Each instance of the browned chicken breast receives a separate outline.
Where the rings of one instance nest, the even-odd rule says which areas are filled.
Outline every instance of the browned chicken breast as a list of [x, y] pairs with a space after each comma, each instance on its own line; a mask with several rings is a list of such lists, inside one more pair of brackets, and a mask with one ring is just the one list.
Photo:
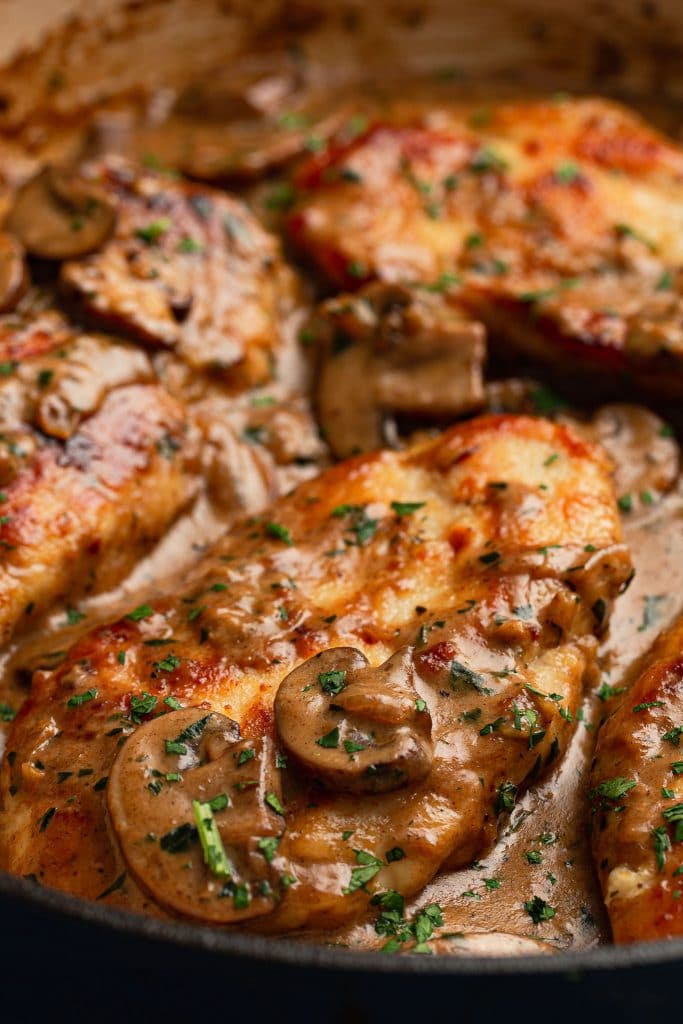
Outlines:
[[679, 618], [655, 643], [635, 684], [625, 693], [603, 725], [598, 740], [591, 788], [593, 853], [609, 915], [615, 942], [627, 942], [683, 935], [683, 781], [683, 762], [680, 749], [683, 732], [683, 618]]
[[[115, 324], [144, 347], [84, 333], [54, 313], [35, 312], [44, 300], [33, 292], [19, 305], [23, 315], [2, 325], [5, 360], [0, 381], [0, 420], [4, 436], [26, 435], [22, 459], [53, 438], [75, 451], [93, 422], [102, 458], [121, 461], [116, 444], [141, 446], [158, 456], [154, 473], [141, 455], [126, 470], [144, 504], [110, 491], [108, 501], [117, 514], [110, 527], [117, 536], [117, 559], [92, 531], [105, 508], [92, 507], [88, 529], [82, 537], [74, 524], [73, 493], [54, 486], [67, 462], [54, 446], [47, 446], [58, 462], [47, 486], [52, 499], [45, 511], [67, 552], [48, 569], [39, 551], [33, 546], [9, 572], [21, 581], [0, 595], [7, 617], [6, 639], [20, 614], [36, 615], [69, 594], [70, 600], [116, 585], [199, 493], [212, 514], [203, 516], [201, 537], [180, 540], [166, 574], [178, 565], [177, 548], [183, 545], [185, 564], [219, 535], [229, 518], [259, 509], [316, 468], [325, 455], [302, 391], [304, 380], [295, 356], [295, 325], [287, 323], [295, 302], [294, 275], [283, 265], [278, 247], [236, 199], [181, 185], [178, 181], [116, 161], [76, 171], [47, 167], [20, 189], [7, 218], [6, 258], [0, 267], [0, 301], [16, 304], [27, 283], [23, 250], [57, 265], [71, 295], [102, 325]], [[10, 470], [28, 488], [29, 470], [15, 454], [13, 441]], [[15, 533], [6, 550], [24, 550], [29, 538]], [[90, 553], [84, 566], [73, 555], [84, 544]], [[116, 420], [114, 429], [102, 430], [105, 413]], [[133, 383], [146, 386], [122, 393], [120, 389]], [[135, 412], [141, 437], [131, 429]], [[102, 291], [94, 293], [94, 279], [101, 280]], [[22, 500], [34, 502], [33, 488]]]
[[[282, 261], [277, 241], [265, 232], [238, 199], [112, 158], [80, 169], [78, 180], [82, 189], [90, 190], [94, 210], [111, 209], [111, 221], [85, 211], [76, 234], [78, 238], [93, 222], [97, 230], [90, 243], [81, 244], [74, 260], [65, 247], [48, 255], [67, 260], [61, 271], [62, 286], [92, 320], [156, 347], [171, 350], [193, 370], [214, 373], [225, 382], [243, 387], [268, 381], [281, 340], [282, 322], [297, 304], [295, 277]], [[31, 216], [38, 217], [55, 205], [54, 186], [36, 179], [26, 187], [33, 202], [20, 218], [15, 211], [9, 223], [30, 247]], [[72, 219], [62, 229], [73, 234]]]
[[297, 184], [304, 192], [289, 221], [291, 237], [335, 284], [348, 288], [377, 277], [390, 282], [417, 282], [456, 296], [488, 324], [496, 338], [542, 360], [571, 369], [581, 365], [611, 374], [627, 371], [641, 386], [672, 398], [683, 395], [683, 322], [679, 268], [683, 259], [683, 152], [624, 108], [603, 100], [588, 99], [557, 102], [520, 102], [487, 107], [438, 108], [373, 123], [360, 139], [313, 156], [300, 170]]
[[499, 416], [473, 420], [403, 452], [381, 452], [340, 464], [234, 529], [178, 595], [134, 608], [118, 622], [99, 628], [77, 643], [57, 670], [37, 673], [31, 695], [11, 728], [1, 779], [0, 862], [7, 870], [74, 893], [127, 906], [225, 924], [253, 919], [253, 927], [276, 930], [333, 924], [386, 910], [393, 901], [417, 893], [442, 866], [462, 867], [490, 845], [519, 791], [558, 761], [572, 735], [584, 682], [595, 677], [595, 638], [631, 571], [604, 454], [565, 426], [527, 417]]
[[78, 333], [55, 312], [26, 317], [6, 317], [0, 324], [0, 478], [2, 510], [0, 521], [0, 637], [5, 643], [19, 623], [25, 624], [58, 601], [73, 602], [83, 595], [116, 584], [159, 537], [198, 491], [198, 442], [181, 405], [156, 384], [148, 358], [139, 350], [100, 336]]

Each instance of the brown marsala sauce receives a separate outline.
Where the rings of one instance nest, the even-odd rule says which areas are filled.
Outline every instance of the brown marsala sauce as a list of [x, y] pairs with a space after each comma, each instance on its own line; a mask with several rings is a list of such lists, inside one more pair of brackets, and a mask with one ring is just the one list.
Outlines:
[[[560, 948], [579, 948], [610, 941], [608, 922], [592, 866], [588, 834], [587, 792], [588, 776], [600, 719], [608, 704], [592, 692], [583, 700], [582, 721], [562, 762], [542, 783], [533, 787], [521, 798], [493, 849], [468, 870], [440, 873], [409, 907], [408, 913], [434, 901], [443, 908], [444, 926], [439, 935], [449, 937], [439, 944], [439, 952], [447, 951], [449, 942], [456, 953], [468, 948], [461, 937], [480, 932], [502, 932], [546, 941]], [[679, 484], [656, 504], [623, 514], [624, 528], [636, 571], [629, 589], [616, 603], [609, 631], [601, 646], [602, 685], [618, 688], [630, 684], [642, 659], [658, 633], [674, 619], [683, 606], [683, 490]], [[354, 948], [375, 948], [378, 941], [371, 924], [355, 925], [325, 939]], [[542, 934], [531, 926], [522, 904], [534, 896], [542, 897], [557, 913], [543, 925]], [[632, 474], [638, 461], [647, 462], [652, 454], [645, 443], [639, 451], [632, 448], [627, 473]], [[487, 951], [483, 941], [475, 952]]]
[[[438, 952], [529, 952], [530, 946], [511, 943], [503, 949], [493, 933], [545, 941], [556, 948], [585, 947], [609, 941], [609, 927], [590, 859], [586, 789], [593, 749], [605, 702], [595, 693], [585, 695], [581, 722], [563, 762], [542, 783], [533, 787], [518, 803], [493, 850], [466, 870], [440, 873], [406, 909], [406, 916], [428, 903], [439, 903], [445, 922], [439, 931]], [[679, 483], [651, 505], [640, 505], [624, 514], [624, 529], [637, 572], [629, 589], [617, 602], [609, 630], [600, 648], [604, 683], [615, 688], [629, 684], [656, 635], [674, 619], [683, 606], [683, 489]], [[32, 670], [55, 663], [62, 651], [97, 623], [118, 617], [133, 604], [150, 598], [183, 573], [225, 529], [229, 520], [204, 498], [177, 522], [158, 546], [115, 591], [80, 602], [78, 611], [85, 617], [70, 622], [67, 608], [58, 608], [31, 632], [15, 640], [0, 656], [0, 706], [17, 710], [26, 696]], [[369, 920], [331, 932], [301, 935], [300, 939], [359, 949], [379, 948], [383, 943]], [[127, 126], [135, 124], [135, 116], [116, 111], [108, 132], [99, 124], [99, 135], [118, 149], [131, 149]], [[540, 932], [533, 928], [522, 904], [537, 895], [556, 911]], [[79, 150], [72, 138], [77, 132], [92, 140], [89, 116], [84, 125], [70, 125], [62, 143], [51, 138], [50, 154]], [[646, 433], [640, 448], [632, 446], [621, 468], [630, 470], [651, 457]], [[680, 131], [680, 112], [655, 111], [655, 120], [674, 133]], [[146, 148], [150, 136], [158, 143], [163, 162], [166, 148], [171, 156], [174, 140], [143, 132], [137, 148]], [[0, 757], [8, 724], [0, 712]], [[486, 90], [476, 86], [469, 91], [486, 98]], [[469, 947], [463, 937], [481, 932]], [[258, 190], [254, 194], [256, 210], [262, 214]], [[463, 98], [465, 84], [460, 80], [458, 98]], [[619, 466], [618, 449], [611, 452]], [[0, 207], [5, 207], [6, 195], [1, 195]]]

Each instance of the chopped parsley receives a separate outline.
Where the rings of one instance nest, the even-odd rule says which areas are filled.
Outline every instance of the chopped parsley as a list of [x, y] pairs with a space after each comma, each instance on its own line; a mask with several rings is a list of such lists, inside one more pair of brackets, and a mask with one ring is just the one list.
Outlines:
[[343, 895], [350, 895], [360, 889], [365, 889], [366, 885], [377, 875], [383, 866], [383, 862], [368, 852], [354, 849], [354, 853], [358, 866], [352, 869], [348, 886], [342, 889]]
[[680, 738], [683, 733], [683, 726], [676, 726], [662, 734], [662, 739], [670, 743], [676, 747], [680, 747]]
[[324, 735], [319, 738], [315, 741], [318, 746], [325, 748], [337, 748], [339, 745], [339, 727], [335, 727]]
[[128, 874], [125, 871], [117, 877], [109, 886], [98, 895], [96, 897], [97, 901], [101, 900], [112, 894], [121, 888], [125, 882]]
[[85, 613], [82, 612], [77, 609], [67, 605], [66, 610], [66, 623], [69, 625], [76, 625], [86, 617]]
[[12, 722], [16, 716], [17, 712], [12, 707], [5, 703], [0, 702], [0, 721], [7, 723]]
[[52, 820], [56, 812], [57, 808], [53, 806], [46, 810], [39, 820], [39, 830], [41, 833], [46, 831]]
[[509, 780], [501, 784], [498, 788], [494, 806], [496, 814], [499, 815], [504, 812], [512, 811], [515, 805], [517, 792], [517, 786]]
[[153, 668], [158, 671], [172, 672], [179, 667], [181, 663], [181, 659], [174, 654], [170, 654], [161, 660], [153, 663]]
[[621, 777], [616, 778], [602, 782], [592, 792], [611, 800], [616, 800], [621, 798], [637, 785], [637, 781]]
[[638, 632], [642, 632], [656, 624], [661, 619], [662, 611], [662, 605], [668, 601], [667, 595], [647, 595], [644, 599], [644, 608], [642, 621], [638, 628]]
[[175, 854], [188, 851], [191, 847], [192, 843], [196, 841], [198, 837], [198, 831], [196, 827], [188, 823], [185, 823], [171, 830], [160, 838], [160, 847], [163, 851], [171, 854]]
[[650, 834], [653, 842], [653, 847], [656, 861], [659, 871], [664, 870], [666, 855], [671, 848], [671, 841], [666, 826], [662, 825], [652, 829]]
[[478, 693], [484, 695], [490, 695], [494, 692], [484, 685], [484, 677], [480, 674], [454, 659], [450, 664], [449, 679], [451, 688], [455, 689], [459, 686], [464, 686], [473, 689]]
[[81, 693], [72, 695], [67, 701], [66, 703], [69, 708], [79, 707], [97, 697], [99, 691], [95, 688], [91, 688]]
[[329, 695], [337, 695], [345, 688], [346, 670], [334, 670], [329, 672], [319, 674], [318, 679], [319, 684], [323, 692]]
[[556, 915], [556, 909], [551, 906], [544, 900], [538, 896], [535, 896], [523, 904], [524, 909], [532, 920], [534, 924], [538, 924], [549, 921]]
[[226, 854], [218, 827], [216, 823], [211, 805], [193, 799], [192, 805], [198, 836], [202, 847], [205, 863], [213, 874], [222, 878], [230, 878], [232, 874], [232, 868]]
[[643, 702], [636, 705], [632, 709], [634, 713], [639, 713], [643, 711], [648, 710], [652, 708], [663, 707], [665, 702], [659, 701], [650, 701], [648, 702]]
[[284, 809], [280, 800], [274, 792], [268, 792], [265, 797], [265, 803], [276, 813], [281, 816], [284, 816]]
[[265, 523], [265, 531], [268, 536], [278, 539], [287, 545], [292, 546], [294, 542], [293, 541], [289, 529], [280, 523], [270, 521]]
[[157, 697], [148, 693], [144, 690], [141, 696], [136, 695], [132, 695], [130, 703], [131, 713], [131, 718], [136, 724], [140, 724], [142, 716], [150, 714], [155, 708], [157, 704]]
[[257, 849], [263, 856], [268, 864], [272, 863], [276, 853], [281, 838], [277, 836], [260, 838], [257, 842]]
[[570, 161], [567, 161], [560, 164], [555, 170], [554, 175], [557, 182], [564, 185], [568, 185], [574, 183], [580, 176], [580, 169], [576, 164]]
[[425, 506], [427, 502], [407, 502], [391, 501], [391, 507], [399, 517], [404, 517], [412, 514]]
[[143, 620], [152, 616], [154, 613], [153, 609], [147, 604], [142, 604], [126, 615], [126, 618], [136, 622]]
[[159, 240], [171, 227], [171, 221], [166, 217], [162, 217], [143, 227], [138, 227], [135, 231], [135, 236], [146, 244], [151, 245], [156, 244]]

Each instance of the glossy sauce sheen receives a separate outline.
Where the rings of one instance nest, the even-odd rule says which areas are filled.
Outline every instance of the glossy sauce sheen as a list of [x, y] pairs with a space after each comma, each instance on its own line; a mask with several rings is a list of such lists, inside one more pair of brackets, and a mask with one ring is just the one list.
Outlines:
[[[434, 901], [443, 909], [443, 926], [434, 947], [443, 953], [476, 950], [468, 932], [502, 933], [558, 947], [584, 946], [608, 940], [609, 932], [587, 841], [588, 805], [586, 795], [597, 726], [607, 703], [589, 694], [583, 703], [582, 718], [560, 765], [519, 800], [495, 847], [471, 867], [442, 871], [407, 907], [407, 914]], [[668, 625], [680, 610], [683, 587], [683, 505], [672, 478], [653, 491], [653, 503], [639, 501], [639, 469], [617, 489], [636, 496], [635, 507], [623, 514], [625, 533], [637, 574], [628, 592], [618, 600], [600, 650], [604, 682], [615, 687], [629, 684], [657, 632]], [[60, 611], [37, 634], [17, 640], [6, 654], [0, 700], [16, 710], [26, 695], [22, 667], [50, 669], [52, 653], [69, 647], [99, 622], [112, 620], [143, 599], [154, 600], [161, 582], [196, 558], [187, 559], [187, 540], [201, 534], [204, 542], [218, 536], [227, 516], [207, 500], [178, 521], [161, 554], [140, 562], [130, 582], [117, 591], [83, 602], [84, 622], [66, 627]], [[638, 413], [633, 414], [633, 434], [621, 451], [607, 446], [624, 478], [634, 466], [647, 468], [658, 426], [642, 431]], [[371, 925], [361, 920], [324, 932], [310, 931], [303, 937], [362, 947], [383, 945]], [[540, 927], [532, 926], [522, 904], [536, 895], [555, 908], [554, 916]], [[648, 261], [640, 240], [629, 240], [623, 253], [623, 239], [616, 238], [621, 257], [642, 267]], [[269, 729], [266, 719], [250, 721], [239, 701], [226, 711], [258, 732]], [[160, 909], [138, 893], [120, 903], [158, 913]], [[497, 939], [483, 940], [483, 950], [495, 951]], [[646, 275], [660, 274], [660, 265], [646, 265]], [[477, 143], [472, 141], [468, 160], [477, 153]], [[104, 321], [112, 316], [112, 309], [103, 309]], [[257, 365], [254, 379], [258, 381], [263, 366]], [[508, 951], [525, 951], [524, 945]], [[554, 189], [558, 182], [544, 182]]]
[[[538, 894], [557, 910], [555, 917], [543, 925], [541, 938], [562, 948], [580, 948], [610, 941], [610, 929], [593, 865], [588, 832], [589, 819], [587, 794], [597, 728], [609, 705], [592, 694], [583, 703], [583, 724], [579, 727], [562, 762], [548, 780], [530, 790], [516, 808], [496, 847], [474, 869], [442, 874], [424, 890], [416, 906], [435, 902], [444, 908], [445, 931], [454, 935], [440, 944], [439, 952], [467, 952], [472, 945], [471, 932], [503, 932], [539, 939], [522, 906], [522, 902]], [[683, 497], [678, 486], [655, 507], [624, 515], [624, 529], [636, 572], [628, 591], [617, 600], [607, 636], [601, 646], [602, 682], [617, 688], [632, 685], [637, 669], [659, 632], [675, 620], [683, 607]], [[640, 435], [640, 446], [611, 452], [628, 468], [623, 493], [628, 493], [638, 475], [650, 465], [652, 437]], [[335, 940], [350, 947], [375, 948], [377, 940], [373, 927], [357, 926], [339, 934]], [[471, 952], [496, 951], [495, 942], [483, 940]], [[651, 596], [657, 596], [656, 611], [651, 617], [645, 610]], [[528, 852], [540, 854], [540, 863], [528, 863]]]
[[[580, 724], [564, 760], [545, 783], [536, 786], [520, 801], [495, 848], [474, 869], [443, 873], [421, 893], [415, 907], [437, 901], [444, 911], [444, 933], [453, 937], [438, 942], [457, 951], [461, 933], [504, 929], [506, 933], [540, 939], [562, 946], [584, 945], [606, 939], [607, 931], [586, 842], [585, 775], [592, 751], [595, 730], [587, 728], [599, 716], [601, 702], [588, 699], [584, 704], [584, 724]], [[616, 605], [611, 632], [603, 647], [603, 662], [610, 667], [609, 682], [617, 686], [649, 644], [656, 630], [676, 611], [676, 598], [661, 602], [661, 619], [641, 631], [645, 596], [661, 583], [656, 567], [667, 554], [675, 565], [683, 544], [683, 519], [678, 495], [670, 494], [644, 513], [624, 517], [626, 533], [636, 552], [636, 580]], [[373, 927], [357, 925], [325, 934], [325, 939], [352, 945], [378, 945]], [[538, 895], [556, 910], [555, 918], [534, 929], [521, 903]], [[623, 454], [631, 471], [652, 450], [652, 435], [638, 438], [646, 443], [634, 450], [632, 436]], [[18, 647], [15, 663], [35, 648], [35, 641], [28, 640]], [[526, 852], [539, 852], [541, 863], [528, 863]], [[629, 486], [638, 481], [638, 474], [624, 481]], [[672, 576], [671, 587], [675, 593], [679, 581]]]

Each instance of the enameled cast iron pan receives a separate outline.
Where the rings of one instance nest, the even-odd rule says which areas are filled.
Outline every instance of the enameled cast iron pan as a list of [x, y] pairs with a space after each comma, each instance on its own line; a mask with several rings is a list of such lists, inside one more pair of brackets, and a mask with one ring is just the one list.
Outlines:
[[[670, 107], [683, 99], [683, 4], [678, 0], [575, 0], [570, 4], [553, 0], [371, 0], [232, 0], [93, 0], [5, 0], [1, 7], [0, 132], [12, 132], [36, 118], [42, 123], [65, 121], [85, 103], [140, 87], [181, 86], [246, 53], [261, 67], [289, 47], [303, 47], [320, 63], [321, 75], [343, 85], [363, 74], [376, 78], [454, 68], [463, 81], [483, 81], [488, 88], [590, 91], [633, 101], [647, 111]], [[135, 916], [38, 887], [30, 882], [0, 875], [0, 1019], [18, 1023], [73, 1012], [75, 1019], [177, 1019], [181, 1013], [199, 1020], [219, 1011], [222, 1019], [351, 1021], [430, 1020], [445, 1016], [493, 1019], [504, 1012], [553, 1020], [602, 1017], [626, 1020], [679, 1012], [683, 941], [587, 949], [544, 957], [391, 957], [246, 935]], [[57, 65], [63, 78], [58, 94], [45, 89], [45, 80]]]

